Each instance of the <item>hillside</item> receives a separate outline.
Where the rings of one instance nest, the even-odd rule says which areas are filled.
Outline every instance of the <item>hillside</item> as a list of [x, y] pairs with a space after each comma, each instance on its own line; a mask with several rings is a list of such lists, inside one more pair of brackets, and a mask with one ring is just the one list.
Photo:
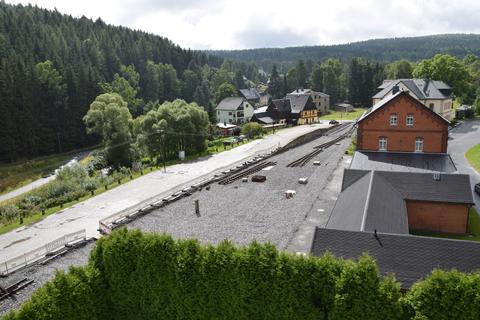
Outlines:
[[[88, 110], [90, 104], [101, 91], [99, 83], [111, 81], [115, 73], [121, 73], [121, 65], [133, 65], [140, 76], [139, 89], [139, 99], [147, 94], [146, 86], [152, 81], [147, 81], [147, 62], [170, 64], [179, 76], [191, 65], [198, 66], [206, 64], [208, 59], [204, 53], [183, 49], [162, 37], [126, 28], [109, 25], [100, 20], [93, 21], [84, 17], [79, 19], [53, 11], [46, 10], [31, 6], [11, 5], [0, 1], [0, 96], [2, 100], [0, 104], [0, 161], [8, 161], [61, 152], [91, 145], [95, 138], [87, 136], [82, 118]], [[172, 74], [171, 67], [167, 65], [166, 70]], [[162, 97], [153, 97], [163, 101]]]
[[324, 46], [312, 46], [281, 48], [269, 48], [242, 50], [224, 51], [210, 51], [209, 53], [228, 59], [248, 61], [252, 60], [267, 71], [270, 71], [273, 63], [280, 65], [292, 65], [300, 59], [317, 61], [321, 61], [333, 57], [346, 61], [356, 57], [361, 57], [371, 60], [382, 62], [390, 62], [401, 59], [405, 59], [415, 61], [422, 59], [430, 58], [437, 53], [447, 53], [461, 58], [470, 53], [480, 55], [480, 35], [472, 34], [446, 34], [429, 36], [383, 39], [377, 39], [351, 43], [338, 45]]

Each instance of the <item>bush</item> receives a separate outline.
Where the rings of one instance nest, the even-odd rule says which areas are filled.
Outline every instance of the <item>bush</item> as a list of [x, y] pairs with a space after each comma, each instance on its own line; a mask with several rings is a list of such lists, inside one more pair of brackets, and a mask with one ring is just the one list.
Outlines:
[[9, 222], [14, 220], [19, 217], [22, 213], [22, 210], [17, 206], [12, 204], [0, 207], [0, 213], [1, 221], [5, 222]]
[[436, 270], [426, 279], [415, 284], [408, 293], [405, 299], [406, 304], [410, 309], [413, 319], [436, 319], [434, 320], [462, 319], [469, 320], [480, 319], [480, 273], [466, 274], [456, 271], [444, 272], [446, 271]]
[[17, 311], [9, 314], [5, 319], [232, 319], [416, 319], [462, 319], [469, 320], [480, 319], [480, 273], [466, 275], [456, 271], [435, 271], [424, 280], [414, 285], [406, 295], [402, 296], [399, 285], [390, 275], [382, 279], [373, 259], [364, 254], [357, 262], [337, 259], [329, 254], [319, 257], [307, 257], [278, 252], [273, 245], [253, 243], [249, 246], [236, 248], [230, 242], [224, 242], [217, 246], [202, 246], [195, 240], [184, 240], [176, 241], [167, 235], [144, 234], [140, 232], [121, 229], [98, 241], [90, 257], [89, 264], [82, 268], [72, 268], [69, 273], [58, 273], [53, 280], [33, 294], [32, 298]]
[[260, 136], [264, 134], [264, 129], [262, 125], [258, 123], [253, 122], [249, 122], [249, 123], [244, 124], [241, 129], [242, 134], [247, 135], [247, 137], [252, 138], [256, 138], [254, 137]]

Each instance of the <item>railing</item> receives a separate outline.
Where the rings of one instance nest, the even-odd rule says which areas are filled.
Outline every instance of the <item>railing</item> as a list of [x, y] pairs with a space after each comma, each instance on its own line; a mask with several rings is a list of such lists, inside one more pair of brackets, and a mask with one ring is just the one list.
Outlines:
[[5, 276], [19, 269], [27, 266], [32, 264], [37, 261], [43, 258], [49, 254], [55, 251], [78, 241], [86, 239], [86, 230], [84, 229], [79, 231], [68, 234], [61, 237], [52, 241], [41, 247], [30, 251], [19, 256], [3, 262], [0, 262], [0, 275]]

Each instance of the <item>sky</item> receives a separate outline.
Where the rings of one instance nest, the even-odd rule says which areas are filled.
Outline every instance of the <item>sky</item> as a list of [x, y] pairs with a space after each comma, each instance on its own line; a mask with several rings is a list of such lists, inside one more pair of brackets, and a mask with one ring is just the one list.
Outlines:
[[166, 37], [182, 47], [196, 49], [235, 49], [338, 44], [378, 38], [386, 38], [451, 33], [480, 33], [480, 1], [476, 0], [318, 0], [223, 0], [74, 0], [7, 0], [8, 3], [31, 4], [79, 17], [84, 16], [94, 19], [100, 18], [107, 23], [141, 30]]

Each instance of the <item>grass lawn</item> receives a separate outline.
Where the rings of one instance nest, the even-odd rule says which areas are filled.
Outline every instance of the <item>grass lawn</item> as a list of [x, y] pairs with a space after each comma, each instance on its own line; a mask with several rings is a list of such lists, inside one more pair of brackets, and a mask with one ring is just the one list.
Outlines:
[[355, 108], [354, 111], [345, 113], [346, 112], [335, 111], [331, 111], [327, 114], [320, 117], [320, 120], [355, 120], [359, 118], [366, 110], [367, 109], [361, 108]]
[[469, 235], [461, 235], [443, 234], [424, 232], [416, 232], [412, 234], [422, 236], [427, 236], [434, 237], [447, 238], [465, 240], [476, 241], [480, 241], [480, 217], [474, 208], [471, 208], [469, 214], [468, 229]]
[[72, 156], [71, 154], [61, 154], [47, 157], [43, 157], [21, 162], [9, 164], [0, 164], [0, 194], [6, 193], [23, 186], [48, 174], [52, 173], [52, 171], [69, 161]]
[[465, 154], [465, 155], [469, 162], [476, 171], [480, 173], [480, 144], [477, 144], [477, 145], [469, 149]]

